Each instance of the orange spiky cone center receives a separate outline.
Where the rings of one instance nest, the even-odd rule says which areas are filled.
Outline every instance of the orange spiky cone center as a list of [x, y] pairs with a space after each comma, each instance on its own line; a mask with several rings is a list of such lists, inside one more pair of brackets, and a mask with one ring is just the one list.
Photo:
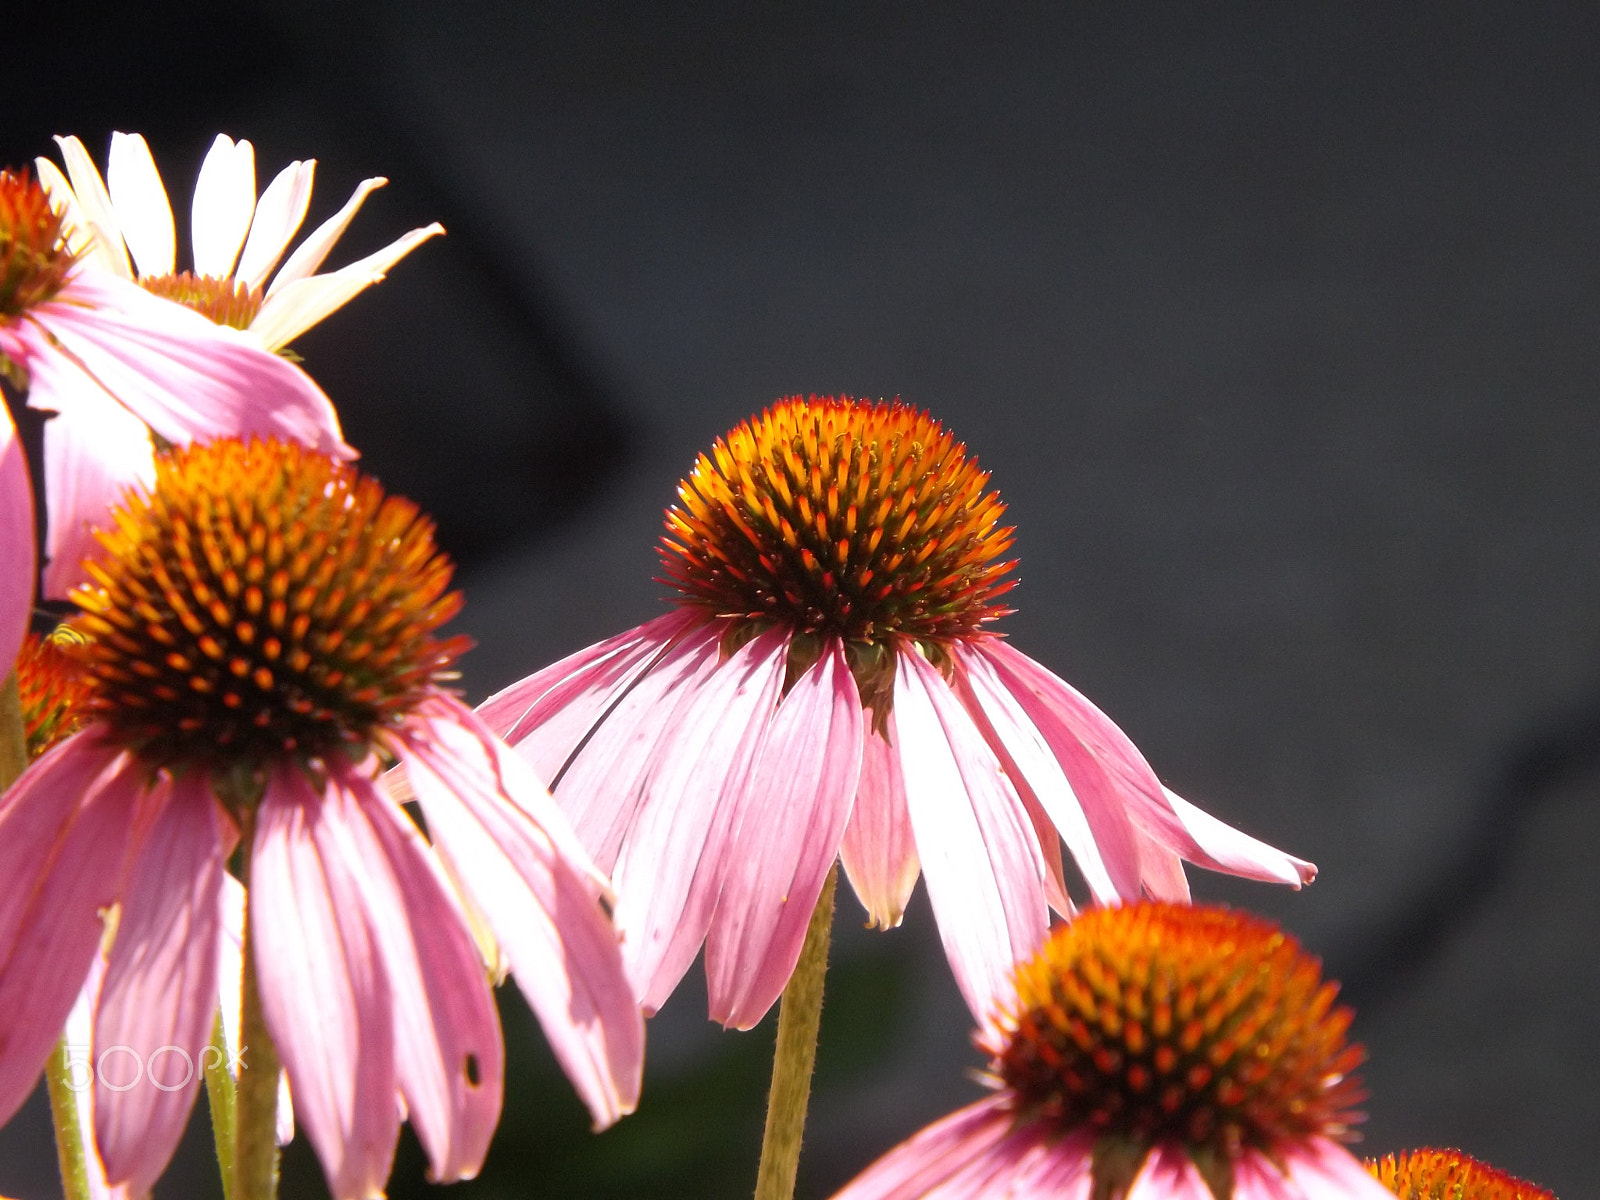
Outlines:
[[151, 293], [173, 301], [200, 313], [217, 324], [247, 330], [261, 309], [264, 298], [262, 288], [235, 279], [196, 275], [189, 271], [175, 274], [139, 277], [138, 283]]
[[1221, 908], [1146, 903], [1087, 911], [1055, 931], [1039, 954], [1016, 970], [1017, 1006], [991, 1033], [992, 1072], [1014, 1096], [1020, 1117], [1096, 1132], [1095, 1197], [1118, 1197], [1126, 1190], [1153, 1144], [1182, 1145], [1219, 1200], [1231, 1195], [1234, 1163], [1246, 1150], [1267, 1153], [1310, 1137], [1346, 1138], [1361, 1094], [1350, 1073], [1364, 1055], [1345, 1039], [1351, 1012], [1334, 1006], [1337, 985], [1323, 982], [1318, 962], [1269, 921]]
[[104, 554], [87, 564], [92, 580], [72, 594], [84, 612], [74, 623], [88, 640], [74, 652], [93, 681], [88, 709], [143, 758], [155, 764], [253, 770], [287, 758], [310, 764], [336, 751], [358, 758], [434, 689], [468, 639], [439, 640], [433, 635], [460, 607], [459, 593], [446, 593], [454, 567], [435, 547], [432, 524], [412, 502], [385, 494], [376, 481], [296, 443], [229, 439], [175, 449], [157, 458], [156, 481], [149, 494], [130, 493], [109, 532], [98, 534]]
[[668, 583], [680, 590], [683, 602], [758, 626], [780, 623], [800, 633], [832, 634], [849, 642], [885, 644], [898, 637], [933, 643], [971, 636], [1006, 611], [998, 601], [1015, 583], [1003, 577], [1016, 565], [1003, 559], [1013, 531], [999, 524], [1005, 508], [963, 446], [927, 414], [899, 402], [791, 396], [733, 429], [696, 462], [668, 513], [660, 551]]
[[56, 743], [81, 728], [88, 719], [85, 705], [91, 691], [90, 682], [78, 663], [63, 647], [81, 643], [83, 638], [64, 625], [47, 637], [28, 634], [16, 663], [18, 689], [30, 760], [38, 757]]
[[1455, 1150], [1430, 1148], [1398, 1153], [1365, 1162], [1368, 1171], [1402, 1200], [1556, 1200], [1553, 1193], [1501, 1171]]
[[65, 284], [75, 259], [66, 246], [62, 216], [52, 209], [45, 187], [25, 168], [18, 172], [0, 171], [0, 321], [13, 319], [56, 296]]

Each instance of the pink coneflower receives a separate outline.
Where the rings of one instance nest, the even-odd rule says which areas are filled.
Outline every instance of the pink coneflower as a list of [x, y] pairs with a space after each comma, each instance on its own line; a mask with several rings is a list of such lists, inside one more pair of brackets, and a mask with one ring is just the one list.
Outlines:
[[[79, 563], [93, 552], [92, 528], [101, 525], [124, 487], [153, 478], [154, 437], [180, 446], [195, 438], [254, 435], [287, 437], [331, 454], [355, 456], [343, 443], [332, 403], [304, 372], [251, 338], [80, 260], [92, 243], [73, 247], [45, 188], [25, 171], [0, 173], [0, 374], [26, 395], [29, 407], [54, 413], [44, 428], [44, 467], [49, 506], [45, 592], [58, 597], [82, 577]], [[8, 413], [0, 466], [0, 497], [10, 538], [32, 529], [31, 512], [24, 520], [14, 476]], [[8, 605], [20, 576], [11, 570], [22, 551], [4, 542]]]
[[1388, 1155], [1379, 1160], [1366, 1160], [1367, 1170], [1402, 1200], [1556, 1200], [1554, 1193], [1481, 1162], [1457, 1150], [1428, 1148]]
[[341, 210], [311, 233], [279, 267], [288, 246], [304, 221], [311, 197], [316, 160], [293, 161], [257, 196], [253, 144], [218, 133], [202, 165], [195, 188], [191, 212], [192, 270], [178, 272], [173, 214], [165, 186], [142, 135], [117, 132], [112, 135], [107, 174], [109, 189], [78, 137], [57, 138], [71, 184], [48, 159], [37, 159], [39, 175], [65, 212], [69, 244], [93, 257], [98, 266], [231, 326], [248, 331], [268, 349], [278, 350], [385, 276], [386, 272], [420, 243], [445, 231], [438, 223], [412, 230], [383, 248], [333, 272], [316, 273], [369, 194], [388, 181], [381, 176], [363, 180]]
[[[88, 725], [44, 753], [0, 803], [0, 1118], [8, 1119], [29, 1091], [111, 925], [115, 930], [93, 1014], [94, 1063], [111, 1047], [124, 1047], [95, 1085], [95, 1136], [108, 1179], [140, 1195], [157, 1179], [180, 1135], [200, 1082], [180, 1077], [209, 1041], [218, 1000], [226, 863], [238, 845], [248, 892], [245, 1047], [247, 1068], [269, 1052], [249, 1037], [252, 997], [290, 1080], [297, 1119], [312, 1139], [337, 1199], [381, 1195], [404, 1111], [442, 1181], [475, 1174], [498, 1118], [503, 1074], [499, 1026], [473, 917], [488, 926], [598, 1126], [632, 1109], [639, 1089], [643, 1034], [606, 908], [607, 888], [530, 769], [439, 683], [464, 642], [434, 635], [460, 605], [426, 517], [346, 466], [293, 443], [225, 440], [163, 454], [150, 495], [130, 494], [75, 600], [85, 642], [70, 649], [93, 681]], [[382, 764], [400, 758], [427, 825], [428, 839], [378, 782]], [[120, 1075], [161, 1062], [151, 1087]]]
[[1322, 982], [1319, 964], [1270, 921], [1216, 907], [1141, 903], [1092, 910], [1057, 928], [1038, 954], [1016, 968], [1013, 998], [984, 1021], [977, 1044], [991, 1056], [986, 1080], [994, 1094], [930, 1126], [884, 1156], [835, 1196], [835, 1200], [1277, 1200], [1387, 1200], [1389, 1194], [1343, 1146], [1361, 1093], [1349, 1072], [1362, 1060], [1361, 1048], [1346, 1043], [1350, 1012], [1333, 1006], [1337, 985]]
[[1218, 822], [1166, 790], [1126, 736], [1078, 692], [989, 630], [1011, 585], [1002, 505], [965, 449], [927, 415], [899, 403], [792, 397], [738, 427], [698, 461], [668, 515], [661, 555], [679, 610], [583, 651], [497, 694], [479, 712], [548, 779], [582, 840], [616, 882], [625, 956], [646, 1011], [660, 1007], [705, 942], [712, 1019], [744, 1029], [761, 1019], [789, 979], [827, 871], [839, 857], [874, 924], [896, 926], [921, 871], [958, 984], [976, 1014], [1045, 935], [1050, 906], [1071, 915], [1059, 847], [1064, 839], [1094, 899], [1189, 898], [1180, 860], [1299, 887], [1315, 869]]

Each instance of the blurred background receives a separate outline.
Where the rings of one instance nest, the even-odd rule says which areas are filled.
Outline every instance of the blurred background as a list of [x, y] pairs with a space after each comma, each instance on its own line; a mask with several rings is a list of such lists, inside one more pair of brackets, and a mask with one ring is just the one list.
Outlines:
[[[1453, 1144], [1569, 1198], [1600, 1193], [1593, 1137], [1600, 1124], [1600, 899], [1593, 866], [1600, 816], [1600, 8], [1568, 3], [761, 6], [255, 0], [227, 5], [15, 6], [8, 12], [0, 161], [19, 166], [76, 132], [102, 164], [113, 128], [147, 134], [184, 229], [195, 169], [217, 130], [255, 142], [261, 184], [293, 157], [319, 159], [314, 224], [368, 174], [389, 176], [335, 252], [335, 266], [435, 218], [450, 230], [296, 344], [373, 473], [435, 514], [467, 595], [465, 685], [473, 701], [546, 663], [662, 611], [653, 547], [662, 511], [698, 449], [781, 394], [899, 395], [937, 414], [989, 468], [1019, 530], [1015, 644], [1079, 686], [1130, 732], [1169, 785], [1223, 818], [1321, 865], [1319, 882], [1300, 894], [1193, 874], [1196, 892], [1281, 918], [1341, 980], [1370, 1056], [1364, 1153]], [[652, 1024], [641, 1111], [596, 1137], [518, 997], [501, 997], [511, 1061], [503, 1123], [482, 1175], [454, 1197], [742, 1197], [753, 1183], [773, 1030], [728, 1034], [707, 1022], [698, 970]], [[902, 930], [871, 934], [843, 891], [800, 1195], [821, 1198], [907, 1133], [976, 1095], [969, 1027], [920, 892]], [[56, 1189], [47, 1113], [39, 1095], [0, 1134], [0, 1194], [45, 1197]], [[202, 1107], [159, 1200], [218, 1196]], [[391, 1195], [436, 1195], [410, 1133], [403, 1135]], [[284, 1196], [326, 1194], [303, 1137], [287, 1153]]]

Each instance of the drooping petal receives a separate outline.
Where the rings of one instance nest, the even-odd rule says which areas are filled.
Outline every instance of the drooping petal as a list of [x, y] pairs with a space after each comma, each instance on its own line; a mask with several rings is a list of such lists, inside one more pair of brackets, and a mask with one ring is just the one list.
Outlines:
[[1053, 827], [1052, 844], [1056, 837], [1064, 839], [1094, 898], [1102, 904], [1139, 896], [1139, 858], [1126, 852], [1135, 845], [1127, 821], [1106, 823], [1121, 835], [1109, 848], [1110, 859], [1097, 842], [1079, 799], [1049, 744], [1022, 707], [1001, 682], [986, 656], [959, 645], [954, 654], [961, 669], [957, 688], [990, 745], [1000, 757], [1012, 782], [1035, 799]]
[[280, 287], [275, 285], [250, 326], [268, 349], [279, 349], [344, 305], [365, 289], [383, 280], [391, 267], [424, 241], [444, 233], [444, 227], [436, 222], [426, 227], [412, 230], [386, 247], [334, 272], [299, 279]]
[[0, 667], [9, 672], [27, 632], [33, 600], [35, 569], [34, 509], [28, 469], [23, 449], [8, 410], [0, 414]]
[[578, 838], [602, 870], [613, 870], [646, 788], [657, 757], [683, 709], [689, 707], [700, 684], [717, 669], [721, 627], [708, 624], [688, 631], [627, 691], [592, 732], [559, 777], [551, 780], [559, 805], [570, 820]]
[[[1136, 748], [1105, 715], [1052, 673], [998, 639], [985, 639], [962, 658], [972, 672], [981, 659], [994, 668], [993, 696], [1007, 695], [1045, 742], [1061, 770], [1091, 832], [1092, 852], [1085, 846], [1083, 859], [1071, 836], [1068, 845], [1094, 888], [1113, 887], [1115, 895], [1127, 901], [1141, 896], [1139, 869], [1139, 830], [1130, 809], [1151, 791], [1159, 793], [1160, 783]], [[1065, 835], [1073, 830], [1074, 822], [1059, 790], [1046, 787], [1052, 798], [1047, 810]], [[1027, 742], [1014, 731], [1012, 744], [1020, 748]], [[1041, 781], [1050, 778], [1044, 768], [1034, 766]], [[1103, 870], [1094, 870], [1095, 856], [1103, 865]]]
[[320, 797], [294, 766], [275, 769], [260, 806], [249, 880], [249, 941], [259, 980], [264, 1019], [290, 1079], [297, 1114], [320, 1158], [334, 1200], [363, 1200], [382, 1196], [397, 1139], [400, 1116], [396, 1099], [394, 999], [351, 863], [346, 823], [326, 810], [345, 799], [338, 791]]
[[48, 398], [64, 387], [75, 389], [75, 399], [44, 424], [44, 470], [49, 520], [46, 538], [47, 562], [43, 577], [44, 595], [60, 599], [87, 577], [81, 564], [100, 550], [91, 530], [108, 527], [111, 507], [121, 501], [126, 488], [154, 482], [154, 449], [147, 426], [97, 387], [85, 386], [75, 367], [60, 356], [50, 355], [38, 359], [31, 394]]
[[111, 203], [124, 240], [141, 277], [171, 275], [175, 269], [176, 240], [172, 214], [168, 196], [144, 138], [140, 135], [113, 132], [107, 174]]
[[[1127, 1200], [1216, 1200], [1211, 1190], [1183, 1147], [1169, 1142], [1161, 1142], [1151, 1149], [1127, 1192]], [[1288, 1196], [1276, 1191], [1263, 1195], [1253, 1190], [1241, 1191], [1236, 1182], [1234, 1194], [1241, 1200], [1268, 1200], [1269, 1195], [1276, 1200], [1291, 1200]]]
[[131, 281], [135, 275], [128, 260], [123, 238], [110, 198], [98, 169], [80, 140], [75, 136], [57, 136], [55, 140], [59, 146], [79, 209], [93, 234], [94, 249], [93, 266]]
[[[1290, 1183], [1283, 1191], [1302, 1200], [1392, 1200], [1393, 1193], [1373, 1176], [1345, 1147], [1325, 1137], [1313, 1136], [1299, 1143], [1278, 1148], [1278, 1155]], [[1238, 1166], [1235, 1194], [1241, 1200], [1263, 1200], [1276, 1194], [1256, 1185], [1256, 1178], [1268, 1178], [1280, 1169], [1263, 1154], [1246, 1154]]]
[[191, 212], [191, 240], [194, 274], [219, 278], [230, 276], [252, 220], [256, 199], [253, 145], [246, 139], [235, 143], [226, 135], [218, 134], [203, 163], [196, 183]]
[[162, 806], [134, 854], [122, 899], [121, 915], [96, 1010], [93, 1042], [96, 1062], [95, 1134], [108, 1179], [141, 1196], [155, 1184], [174, 1151], [203, 1082], [203, 1051], [209, 1042], [217, 1008], [223, 852], [215, 805], [204, 777], [191, 774], [176, 783], [159, 783], [151, 798]]
[[752, 1028], [776, 1001], [793, 972], [815, 906], [849, 819], [860, 775], [864, 721], [858, 690], [845, 659], [842, 643], [830, 639], [820, 659], [797, 680], [779, 706], [762, 743], [760, 759], [737, 794], [740, 803], [733, 820], [734, 840], [725, 855], [725, 878], [707, 942], [706, 961], [710, 1018], [738, 1030]]
[[698, 615], [679, 610], [580, 651], [496, 693], [476, 708], [481, 719], [533, 766], [540, 778], [550, 783], [601, 718], [607, 714], [643, 671], [656, 661], [690, 626], [704, 622]]
[[869, 914], [869, 925], [887, 929], [899, 926], [921, 870], [905, 796], [905, 784], [900, 770], [893, 711], [886, 718], [886, 734], [865, 731], [861, 775], [854, 807], [839, 846], [840, 858], [856, 894]]
[[490, 925], [512, 965], [520, 989], [541, 1021], [554, 1052], [600, 1128], [631, 1111], [637, 1103], [643, 1058], [643, 1021], [632, 996], [614, 929], [603, 905], [605, 886], [564, 817], [525, 762], [500, 742], [469, 709], [442, 695], [419, 706], [401, 734], [405, 748], [404, 763], [435, 844]]
[[364, 896], [395, 1000], [396, 1075], [412, 1126], [430, 1159], [432, 1180], [447, 1183], [476, 1176], [499, 1118], [503, 1081], [503, 1052], [498, 1017], [477, 949], [455, 897], [416, 826], [370, 780], [357, 775], [345, 781], [353, 801], [346, 812], [358, 862], [370, 864]]
[[55, 373], [50, 395], [30, 388], [29, 406], [62, 411], [77, 401], [80, 388], [98, 386], [169, 442], [182, 445], [197, 438], [272, 436], [297, 441], [338, 457], [353, 457], [355, 452], [343, 444], [336, 412], [325, 394], [302, 370], [278, 356], [265, 351], [246, 333], [216, 325], [199, 314], [122, 281], [79, 274], [56, 300], [36, 308], [31, 316], [54, 339], [53, 351], [61, 353], [86, 376], [77, 387], [68, 372]]
[[385, 177], [374, 177], [362, 181], [342, 208], [332, 217], [325, 221], [300, 244], [274, 278], [268, 295], [314, 273], [352, 220], [369, 194], [388, 182]]
[[943, 944], [957, 982], [974, 1015], [981, 1020], [997, 999], [1008, 993], [1013, 963], [1037, 949], [1048, 927], [1043, 860], [1019, 799], [1009, 789], [996, 759], [937, 670], [912, 650], [898, 653], [894, 692], [901, 765], [916, 843]]
[[614, 919], [623, 937], [623, 957], [645, 1012], [655, 1012], [687, 971], [707, 935], [728, 868], [740, 799], [756, 786], [753, 771], [770, 717], [778, 705], [788, 648], [788, 634], [774, 629], [748, 643], [696, 684], [677, 690], [677, 707], [671, 710], [613, 874], [619, 897]]
[[0, 1125], [9, 1120], [33, 1086], [89, 972], [103, 932], [101, 913], [119, 896], [141, 774], [126, 755], [87, 730], [58, 744], [30, 766], [0, 800], [0, 949], [0, 1087]]
[[313, 188], [316, 160], [297, 161], [286, 166], [271, 182], [256, 203], [248, 238], [234, 274], [235, 278], [252, 287], [263, 286], [306, 215]]
[[1181, 835], [1164, 823], [1172, 844], [1185, 859], [1213, 869], [1256, 880], [1282, 883], [1297, 888], [1316, 879], [1317, 869], [1314, 864], [1287, 854], [1228, 825], [1163, 787], [1163, 795], [1182, 830]]

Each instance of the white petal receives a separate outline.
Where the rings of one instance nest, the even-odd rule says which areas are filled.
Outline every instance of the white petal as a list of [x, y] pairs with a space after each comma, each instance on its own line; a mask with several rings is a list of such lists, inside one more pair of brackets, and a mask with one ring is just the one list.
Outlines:
[[374, 177], [363, 181], [339, 211], [316, 229], [295, 251], [273, 281], [272, 292], [314, 273], [352, 220], [370, 192], [387, 183], [385, 177]]
[[113, 133], [108, 169], [108, 179], [111, 202], [124, 238], [141, 276], [171, 275], [175, 268], [175, 234], [171, 209], [167, 194], [144, 138], [139, 134]]
[[235, 273], [236, 277], [252, 287], [261, 286], [279, 261], [288, 243], [304, 220], [312, 193], [315, 165], [315, 160], [292, 162], [276, 176], [257, 202], [249, 236]]
[[115, 261], [101, 246], [70, 184], [55, 163], [41, 155], [35, 159], [36, 174], [49, 195], [53, 209], [62, 215], [62, 230], [68, 250], [81, 260], [90, 263], [97, 269], [115, 271]]
[[99, 172], [80, 140], [74, 136], [56, 138], [79, 206], [98, 243], [97, 266], [132, 280], [133, 272], [129, 264], [122, 236], [111, 201]]
[[192, 206], [191, 237], [195, 274], [220, 278], [229, 277], [250, 225], [255, 208], [255, 179], [253, 146], [246, 140], [235, 143], [225, 135], [219, 133], [203, 163], [196, 185]]

